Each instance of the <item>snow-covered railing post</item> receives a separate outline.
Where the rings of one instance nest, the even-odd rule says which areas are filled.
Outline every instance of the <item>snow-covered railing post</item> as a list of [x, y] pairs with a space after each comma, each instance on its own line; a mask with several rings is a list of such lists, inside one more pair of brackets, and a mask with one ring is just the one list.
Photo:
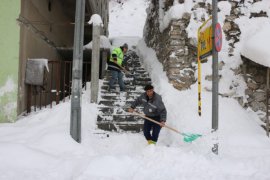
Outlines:
[[82, 75], [83, 53], [83, 47], [84, 31], [85, 9], [85, 0], [76, 0], [76, 6], [75, 27], [74, 39], [73, 60], [72, 81], [72, 85], [71, 106], [70, 133], [73, 139], [79, 143], [81, 142], [81, 103], [82, 81]]
[[103, 25], [103, 23], [101, 17], [97, 14], [93, 14], [89, 22], [89, 24], [93, 24], [93, 31], [92, 50], [91, 69], [91, 102], [93, 103], [97, 103], [99, 86], [99, 71], [100, 53], [100, 30]]

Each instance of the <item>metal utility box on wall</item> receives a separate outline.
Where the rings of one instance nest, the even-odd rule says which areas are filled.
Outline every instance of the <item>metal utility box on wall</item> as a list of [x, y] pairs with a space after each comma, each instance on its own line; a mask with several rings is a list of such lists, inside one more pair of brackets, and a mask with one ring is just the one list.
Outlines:
[[48, 60], [46, 59], [28, 59], [26, 67], [25, 83], [30, 85], [34, 85], [41, 86], [44, 84], [44, 69], [46, 68], [48, 72]]

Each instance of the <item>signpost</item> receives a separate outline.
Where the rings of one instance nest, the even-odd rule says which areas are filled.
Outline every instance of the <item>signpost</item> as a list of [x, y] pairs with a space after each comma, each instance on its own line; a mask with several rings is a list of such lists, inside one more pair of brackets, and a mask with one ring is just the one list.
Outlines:
[[200, 117], [202, 112], [201, 103], [202, 105], [201, 100], [201, 59], [203, 59], [211, 55], [212, 53], [212, 18], [210, 18], [205, 22], [204, 22], [202, 26], [198, 29], [198, 50], [197, 54], [198, 66], [198, 113]]
[[212, 18], [209, 18], [207, 21], [202, 24], [198, 30], [198, 47], [199, 57], [200, 59], [204, 59], [209, 56], [212, 55]]
[[222, 33], [220, 25], [217, 22], [218, 17], [217, 16], [217, 0], [212, 0], [213, 18], [212, 26], [214, 30], [212, 38], [214, 39], [213, 41], [212, 58], [213, 58], [212, 63], [212, 68], [213, 72], [212, 74], [213, 78], [212, 85], [212, 133], [214, 133], [213, 145], [212, 150], [213, 153], [218, 154], [218, 133], [217, 135], [218, 125], [219, 108], [218, 99], [218, 85], [219, 81], [218, 68], [218, 51], [220, 51], [222, 46], [222, 42], [221, 37], [222, 39]]
[[217, 52], [220, 52], [222, 47], [222, 31], [221, 27], [219, 23], [217, 23], [215, 27], [215, 37], [214, 35], [215, 39], [215, 48]]
[[213, 153], [218, 154], [218, 138], [217, 134], [218, 126], [218, 114], [219, 116], [218, 109], [218, 83], [219, 79], [218, 70], [218, 52], [220, 52], [222, 48], [222, 30], [220, 25], [217, 21], [217, 0], [212, 0], [212, 7], [213, 11], [212, 14], [212, 18], [208, 19], [198, 30], [198, 50], [197, 54], [198, 64], [198, 101], [199, 99], [198, 108], [198, 112], [201, 117], [201, 60], [211, 55], [213, 59], [212, 62], [213, 63], [212, 68], [213, 72], [212, 73], [213, 78], [212, 85], [212, 133], [214, 133], [213, 145], [212, 150]]

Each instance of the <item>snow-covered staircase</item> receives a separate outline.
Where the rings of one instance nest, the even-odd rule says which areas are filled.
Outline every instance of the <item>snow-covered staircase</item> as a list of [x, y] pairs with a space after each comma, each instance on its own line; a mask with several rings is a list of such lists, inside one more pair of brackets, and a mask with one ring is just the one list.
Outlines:
[[[141, 64], [138, 57], [134, 51], [128, 51], [126, 58], [127, 62], [127, 66], [129, 70], [129, 74], [125, 74], [124, 80], [126, 87], [126, 92], [119, 92], [119, 87], [116, 83], [116, 92], [109, 92], [108, 89], [110, 77], [110, 72], [108, 71], [101, 87], [101, 99], [99, 102], [99, 113], [97, 121], [98, 128], [109, 131], [115, 131], [119, 132], [123, 131], [138, 132], [142, 131], [143, 123], [143, 119], [139, 117], [130, 115], [127, 111], [134, 99], [143, 93], [144, 91], [143, 89], [146, 84], [150, 84], [151, 80], [148, 73], [145, 70]], [[138, 109], [142, 109], [139, 106]]]

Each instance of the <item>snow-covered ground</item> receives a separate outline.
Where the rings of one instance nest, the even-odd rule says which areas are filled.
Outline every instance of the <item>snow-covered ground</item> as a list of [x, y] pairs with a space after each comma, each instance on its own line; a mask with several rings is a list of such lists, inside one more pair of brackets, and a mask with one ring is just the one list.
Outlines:
[[[209, 93], [204, 96], [205, 107], [203, 111], [205, 115], [201, 118], [197, 117], [196, 100], [196, 87], [194, 86], [190, 91], [178, 92], [168, 83], [161, 66], [155, 59], [155, 55], [153, 51], [144, 46], [144, 42], [140, 42], [139, 48], [144, 50], [153, 61], [149, 61], [146, 66], [150, 70], [156, 90], [162, 95], [168, 110], [168, 124], [186, 132], [201, 133], [205, 136], [191, 144], [184, 143], [181, 136], [163, 129], [160, 135], [160, 140], [156, 146], [147, 144], [142, 134], [125, 134], [109, 133], [96, 129], [97, 106], [90, 103], [90, 90], [84, 92], [82, 104], [82, 143], [78, 144], [71, 139], [69, 131], [70, 102], [61, 103], [52, 109], [44, 109], [27, 117], [20, 119], [16, 124], [0, 124], [0, 179], [58, 179], [76, 179], [80, 180], [93, 179], [192, 179], [256, 179], [265, 180], [270, 178], [270, 143], [264, 132], [259, 126], [259, 121], [254, 113], [245, 111], [233, 99], [220, 98], [221, 113], [219, 137], [220, 149], [220, 156], [211, 154], [211, 135], [209, 134], [211, 117], [210, 118], [211, 94]], [[160, 75], [158, 79], [156, 73]]]
[[[232, 180], [236, 179], [243, 180], [270, 180], [270, 140], [266, 137], [265, 132], [260, 126], [260, 121], [255, 113], [244, 109], [234, 100], [230, 98], [219, 98], [220, 104], [220, 119], [218, 139], [220, 149], [218, 157], [211, 152], [213, 138], [210, 133], [211, 127], [211, 93], [204, 91], [202, 98], [202, 117], [197, 116], [197, 84], [193, 85], [190, 90], [179, 92], [170, 85], [161, 65], [158, 61], [154, 51], [146, 46], [142, 39], [137, 46], [138, 53], [143, 59], [143, 63], [150, 74], [156, 91], [161, 94], [168, 111], [168, 117], [167, 124], [172, 126], [184, 132], [191, 132], [203, 134], [203, 137], [190, 144], [184, 142], [181, 136], [165, 129], [161, 130], [160, 139], [156, 146], [147, 144], [142, 134], [123, 133], [121, 134], [104, 132], [96, 128], [97, 105], [90, 103], [90, 88], [83, 92], [82, 103], [82, 144], [73, 141], [69, 134], [70, 100], [58, 105], [51, 109], [45, 109], [22, 118], [14, 124], [0, 124], [0, 179], [7, 180], [15, 179], [32, 180], [42, 179], [59, 180], [73, 179], [78, 180], [93, 180], [160, 179], [195, 179]], [[110, 29], [116, 45], [123, 43], [123, 37], [118, 38], [115, 36], [141, 36], [141, 34], [129, 34], [119, 29]], [[142, 0], [126, 0], [125, 5], [134, 3], [142, 11], [147, 3]], [[133, 22], [124, 21], [117, 26], [134, 27], [136, 18]], [[228, 66], [222, 73], [228, 73], [230, 81], [232, 77], [229, 70], [233, 65]], [[228, 83], [221, 80], [221, 89], [227, 92], [226, 88]], [[209, 63], [204, 65], [205, 75], [210, 71]], [[137, 38], [129, 38], [125, 40], [137, 44]], [[129, 17], [123, 8], [124, 17]], [[115, 23], [114, 18], [112, 13], [110, 19]], [[220, 57], [226, 58], [226, 51]], [[233, 59], [225, 60], [228, 64]], [[111, 4], [117, 2], [111, 0]], [[116, 10], [116, 14], [122, 14]]]
[[110, 0], [109, 7], [110, 5], [110, 13], [109, 32], [109, 36], [110, 38], [122, 36], [136, 36], [143, 37], [143, 28], [145, 23], [146, 15], [147, 17], [146, 10], [145, 10], [148, 5], [150, 1], [148, 0], [120, 0], [123, 4], [118, 2], [120, 1], [118, 0]]

